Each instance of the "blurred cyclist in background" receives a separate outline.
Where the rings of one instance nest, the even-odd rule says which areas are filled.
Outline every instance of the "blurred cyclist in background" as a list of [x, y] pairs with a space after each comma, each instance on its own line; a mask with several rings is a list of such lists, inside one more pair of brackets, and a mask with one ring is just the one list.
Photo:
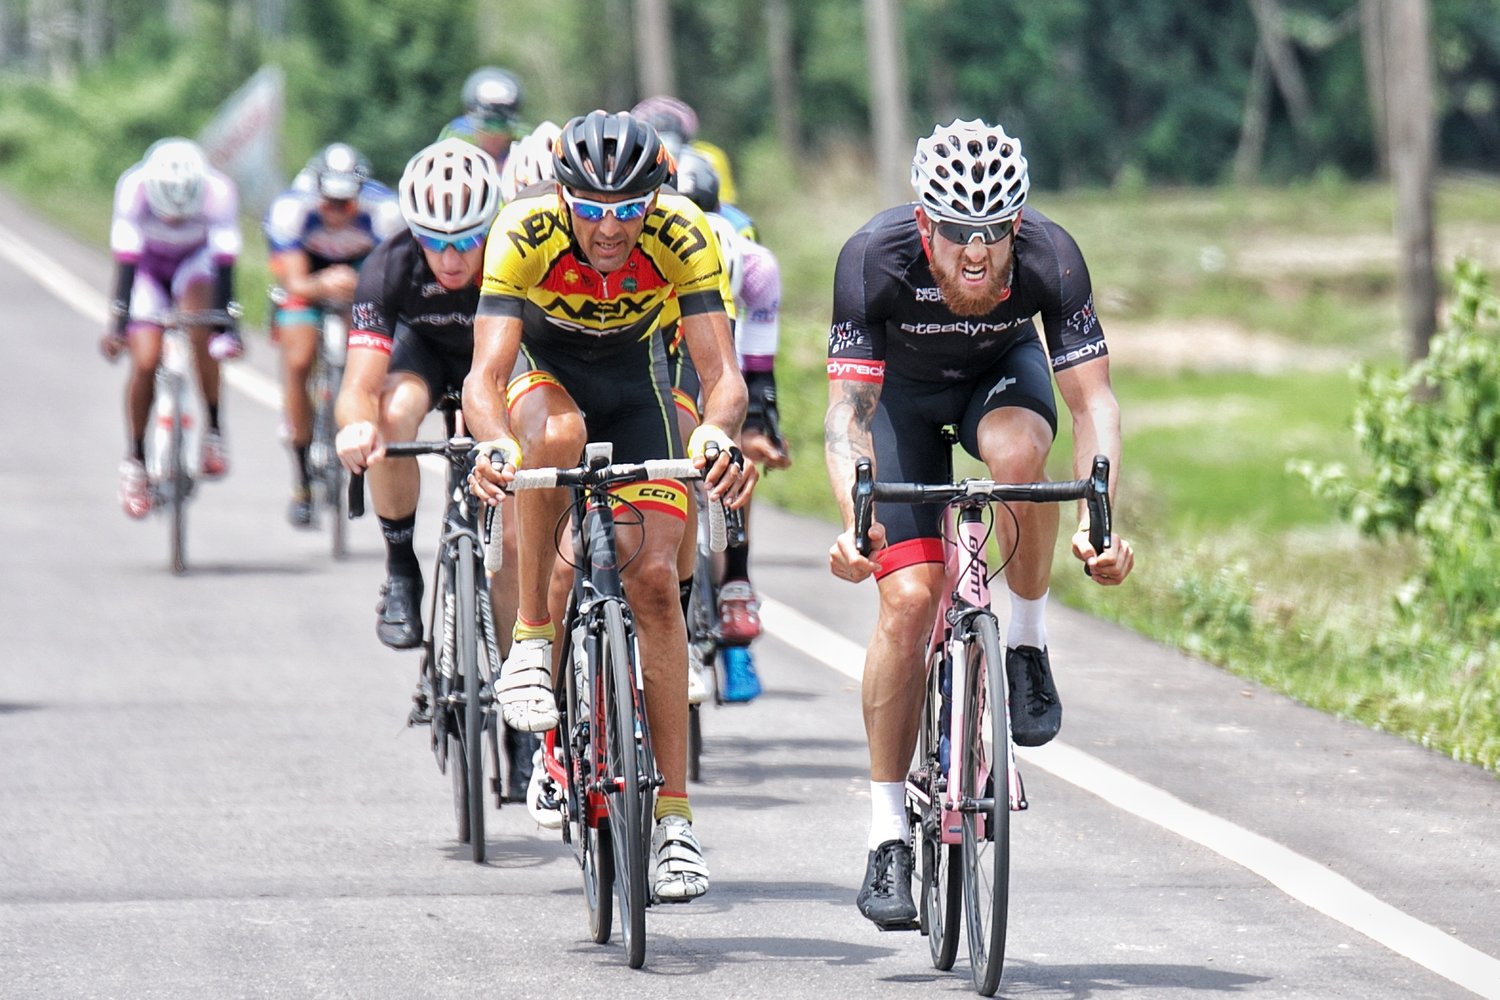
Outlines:
[[704, 157], [709, 163], [718, 179], [720, 208], [715, 211], [732, 223], [736, 231], [752, 240], [759, 240], [753, 220], [737, 206], [737, 193], [727, 153], [719, 146], [697, 138], [698, 116], [691, 106], [677, 98], [665, 95], [644, 98], [630, 112], [654, 126], [675, 159], [685, 149], [690, 149]]
[[[237, 217], [238, 193], [231, 179], [210, 166], [201, 148], [190, 140], [175, 137], [160, 140], [117, 181], [110, 239], [116, 270], [111, 322], [101, 342], [101, 352], [111, 361], [128, 349], [132, 363], [125, 394], [129, 449], [121, 470], [119, 500], [128, 516], [142, 519], [151, 508], [144, 444], [167, 315], [173, 309], [230, 311], [234, 265], [243, 245]], [[241, 356], [243, 349], [236, 327], [228, 321], [213, 330], [199, 326], [189, 330], [209, 424], [202, 443], [202, 473], [207, 479], [225, 475], [228, 465], [220, 422], [220, 361]]]
[[512, 73], [499, 67], [487, 66], [473, 71], [463, 84], [462, 99], [465, 111], [443, 129], [438, 138], [460, 138], [480, 147], [493, 158], [498, 167], [504, 164], [515, 139], [527, 131], [518, 118], [523, 97], [520, 82]]
[[308, 452], [313, 432], [313, 413], [307, 385], [315, 356], [324, 309], [338, 309], [346, 318], [354, 295], [360, 262], [383, 240], [405, 228], [393, 191], [370, 178], [369, 164], [359, 151], [344, 143], [332, 143], [310, 159], [288, 190], [273, 202], [263, 224], [270, 251], [270, 268], [280, 288], [273, 293], [272, 339], [280, 345], [283, 364], [284, 434], [293, 457], [293, 489], [287, 517], [295, 527], [311, 526], [313, 509]]
[[504, 204], [514, 200], [533, 185], [551, 181], [555, 178], [553, 145], [562, 131], [557, 124], [549, 120], [543, 122], [513, 145], [500, 173], [500, 193]]
[[[719, 245], [734, 306], [734, 339], [739, 366], [749, 393], [747, 411], [738, 442], [746, 458], [772, 470], [790, 467], [791, 460], [779, 429], [774, 366], [779, 337], [780, 278], [778, 261], [769, 249], [740, 233], [735, 225], [722, 214], [721, 179], [710, 160], [691, 146], [679, 150], [673, 185], [677, 191], [703, 208]], [[719, 598], [720, 633], [725, 677], [723, 700], [737, 702], [753, 700], [762, 690], [748, 647], [760, 634], [759, 606], [749, 575], [749, 508], [745, 508], [746, 544], [726, 549]], [[696, 393], [696, 377], [690, 360], [679, 351], [677, 380], [679, 421], [688, 420], [688, 435], [697, 417], [687, 406]], [[701, 699], [704, 693], [702, 680], [690, 674], [690, 697]], [[679, 565], [689, 575], [692, 564], [690, 551]], [[690, 578], [683, 583], [685, 596], [691, 585]]]

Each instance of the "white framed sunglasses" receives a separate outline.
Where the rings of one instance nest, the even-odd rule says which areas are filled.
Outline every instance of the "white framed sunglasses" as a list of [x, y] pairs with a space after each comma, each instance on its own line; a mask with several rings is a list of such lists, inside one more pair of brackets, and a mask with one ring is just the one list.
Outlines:
[[627, 222], [642, 218], [647, 212], [655, 192], [640, 197], [618, 202], [603, 202], [577, 197], [564, 186], [561, 197], [578, 218], [588, 222], [599, 222], [607, 215], [611, 215], [620, 222]]

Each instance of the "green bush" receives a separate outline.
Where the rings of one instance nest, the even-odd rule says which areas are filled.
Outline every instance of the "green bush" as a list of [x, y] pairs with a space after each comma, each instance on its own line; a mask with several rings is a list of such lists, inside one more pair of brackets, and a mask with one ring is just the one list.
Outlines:
[[1353, 429], [1374, 470], [1367, 479], [1357, 480], [1340, 466], [1297, 466], [1320, 496], [1330, 499], [1362, 532], [1379, 537], [1403, 532], [1417, 537], [1422, 551], [1421, 576], [1404, 590], [1399, 604], [1413, 627], [1433, 638], [1445, 633], [1468, 648], [1484, 648], [1500, 621], [1500, 385], [1500, 303], [1478, 264], [1460, 259], [1455, 272], [1454, 301], [1446, 328], [1432, 342], [1428, 356], [1397, 375], [1361, 369]]

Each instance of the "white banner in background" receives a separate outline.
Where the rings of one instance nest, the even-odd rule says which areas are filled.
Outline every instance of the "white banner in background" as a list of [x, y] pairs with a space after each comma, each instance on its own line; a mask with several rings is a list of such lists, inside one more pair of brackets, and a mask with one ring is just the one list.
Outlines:
[[239, 187], [242, 211], [261, 216], [285, 186], [279, 166], [279, 140], [284, 109], [284, 76], [277, 66], [264, 66], [224, 103], [197, 138], [213, 164], [230, 175]]

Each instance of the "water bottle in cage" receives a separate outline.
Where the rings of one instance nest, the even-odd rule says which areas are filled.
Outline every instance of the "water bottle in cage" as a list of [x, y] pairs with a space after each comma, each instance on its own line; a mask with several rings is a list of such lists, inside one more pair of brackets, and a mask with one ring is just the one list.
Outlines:
[[572, 629], [572, 664], [574, 672], [574, 685], [581, 703], [584, 718], [588, 717], [591, 704], [591, 694], [587, 682], [587, 654], [586, 649], [587, 629], [581, 624]]
[[150, 446], [147, 450], [148, 474], [154, 482], [163, 482], [167, 476], [167, 465], [174, 414], [177, 406], [182, 405], [183, 459], [186, 474], [191, 478], [199, 475], [201, 458], [202, 411], [195, 385], [195, 366], [186, 335], [179, 332], [169, 332], [163, 339], [161, 363], [156, 373], [155, 395], [149, 427]]
[[336, 312], [327, 312], [324, 317], [323, 332], [323, 341], [324, 357], [330, 365], [343, 365], [347, 350], [348, 328], [343, 316]]

